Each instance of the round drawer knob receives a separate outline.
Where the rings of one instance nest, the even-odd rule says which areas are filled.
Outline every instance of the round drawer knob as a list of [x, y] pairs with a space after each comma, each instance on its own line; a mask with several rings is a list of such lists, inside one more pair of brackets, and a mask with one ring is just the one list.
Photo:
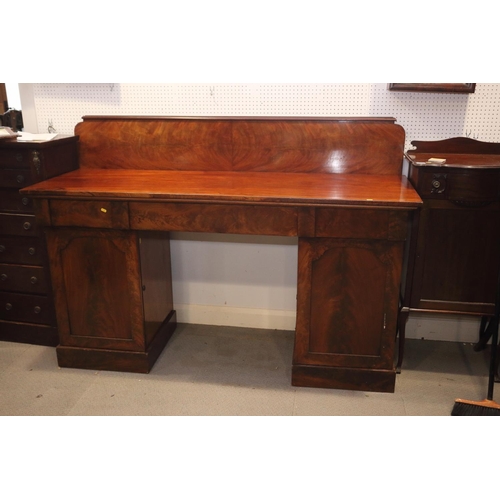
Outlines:
[[441, 182], [438, 180], [434, 180], [432, 181], [432, 185], [435, 189], [439, 189], [437, 188], [441, 187]]
[[29, 204], [29, 199], [27, 197], [23, 197], [22, 200], [21, 199], [23, 205], [26, 206]]
[[24, 230], [28, 230], [31, 229], [31, 223], [29, 222], [24, 222], [23, 224], [23, 228]]
[[24, 182], [24, 176], [22, 175], [18, 175], [16, 178], [17, 183], [21, 184], [22, 183]]
[[1, 274], [0, 276], [0, 280], [2, 281], [6, 281], [8, 277], [7, 276], [6, 274]]
[[0, 245], [0, 253], [4, 252], [6, 249], [7, 248], [3, 245]]
[[35, 314], [39, 314], [41, 311], [41, 307], [39, 306], [35, 306], [34, 311]]
[[18, 162], [22, 162], [23, 160], [23, 155], [19, 153], [16, 155], [16, 159]]
[[33, 276], [30, 278], [30, 282], [33, 284], [36, 284], [38, 281], [37, 277]]
[[28, 250], [29, 255], [34, 255], [35, 253], [36, 252], [34, 247], [30, 247]]
[[8, 311], [10, 311], [12, 308], [13, 307], [11, 303], [6, 303], [5, 308]]

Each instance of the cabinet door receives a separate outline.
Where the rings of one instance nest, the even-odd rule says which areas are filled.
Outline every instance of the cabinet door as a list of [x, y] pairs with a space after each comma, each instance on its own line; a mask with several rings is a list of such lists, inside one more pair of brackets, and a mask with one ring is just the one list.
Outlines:
[[306, 239], [299, 239], [298, 298], [296, 341], [293, 360], [296, 364], [339, 367], [392, 369], [398, 304], [398, 293], [401, 273], [403, 246], [402, 242], [358, 240], [345, 240], [326, 238]]
[[138, 252], [138, 239], [135, 233], [108, 230], [48, 229], [47, 240], [61, 345], [107, 349], [145, 351], [144, 329], [144, 318]]
[[500, 250], [500, 206], [496, 203], [483, 207], [458, 206], [448, 201], [427, 200], [421, 213], [420, 220], [414, 276], [414, 283], [411, 300], [411, 307], [417, 309], [488, 314], [493, 314], [497, 280], [500, 262], [498, 258]]

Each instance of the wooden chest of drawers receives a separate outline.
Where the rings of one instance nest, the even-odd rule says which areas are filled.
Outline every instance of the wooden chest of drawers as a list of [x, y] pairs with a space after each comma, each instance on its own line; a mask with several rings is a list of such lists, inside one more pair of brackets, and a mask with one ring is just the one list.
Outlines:
[[400, 313], [400, 347], [398, 371], [402, 362], [406, 320], [410, 313], [431, 313], [480, 316], [486, 319], [494, 315], [497, 284], [500, 267], [500, 144], [483, 142], [467, 138], [453, 138], [440, 141], [413, 141], [412, 145], [416, 148], [408, 151], [406, 156], [409, 162], [409, 179], [424, 202], [422, 209], [414, 221], [411, 239], [407, 278], [403, 293], [403, 301]]
[[0, 141], [0, 340], [55, 346], [58, 342], [58, 337], [43, 233], [36, 221], [33, 200], [19, 194], [19, 189], [77, 168], [77, 153], [78, 138], [58, 136], [54, 140], [43, 142], [19, 142], [15, 139], [4, 140]]

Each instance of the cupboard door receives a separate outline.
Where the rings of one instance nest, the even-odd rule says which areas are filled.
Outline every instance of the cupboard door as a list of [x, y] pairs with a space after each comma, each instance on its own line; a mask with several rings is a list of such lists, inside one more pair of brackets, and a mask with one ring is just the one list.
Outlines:
[[107, 230], [57, 230], [47, 229], [47, 239], [61, 345], [69, 346], [107, 349], [145, 351], [144, 318], [138, 252], [138, 239], [135, 233]]
[[392, 369], [402, 261], [403, 243], [399, 242], [321, 238], [312, 239], [300, 238], [299, 244], [298, 296], [296, 343], [294, 353], [294, 364], [358, 368]]
[[500, 251], [500, 209], [497, 203], [484, 207], [470, 207], [457, 206], [447, 201], [426, 200], [425, 209], [421, 210], [411, 305], [415, 309], [420, 309], [490, 315], [494, 314], [494, 307], [499, 264], [498, 256]]

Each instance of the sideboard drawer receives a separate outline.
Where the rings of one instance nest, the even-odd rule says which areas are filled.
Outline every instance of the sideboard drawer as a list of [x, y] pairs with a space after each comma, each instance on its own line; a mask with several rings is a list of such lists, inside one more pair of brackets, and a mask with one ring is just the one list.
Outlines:
[[64, 226], [102, 228], [129, 229], [129, 225], [128, 206], [127, 202], [112, 201], [84, 201], [62, 200], [50, 200], [50, 213], [52, 226]]
[[0, 266], [0, 290], [5, 291], [23, 292], [27, 293], [44, 294], [48, 292], [48, 289], [46, 275], [44, 268], [39, 266], [28, 266], [2, 263]]
[[130, 202], [130, 229], [145, 230], [207, 232], [218, 233], [296, 236], [298, 220], [297, 209], [293, 207], [267, 207], [248, 205], [233, 205], [185, 203]]
[[53, 316], [50, 300], [45, 296], [31, 295], [19, 293], [5, 292], [0, 292], [0, 319], [7, 321], [16, 321], [41, 324], [51, 324]]
[[376, 210], [372, 209], [356, 208], [316, 208], [315, 237], [322, 237], [345, 238], [381, 239], [385, 240], [402, 241], [406, 239], [408, 215], [404, 211], [381, 209]]

